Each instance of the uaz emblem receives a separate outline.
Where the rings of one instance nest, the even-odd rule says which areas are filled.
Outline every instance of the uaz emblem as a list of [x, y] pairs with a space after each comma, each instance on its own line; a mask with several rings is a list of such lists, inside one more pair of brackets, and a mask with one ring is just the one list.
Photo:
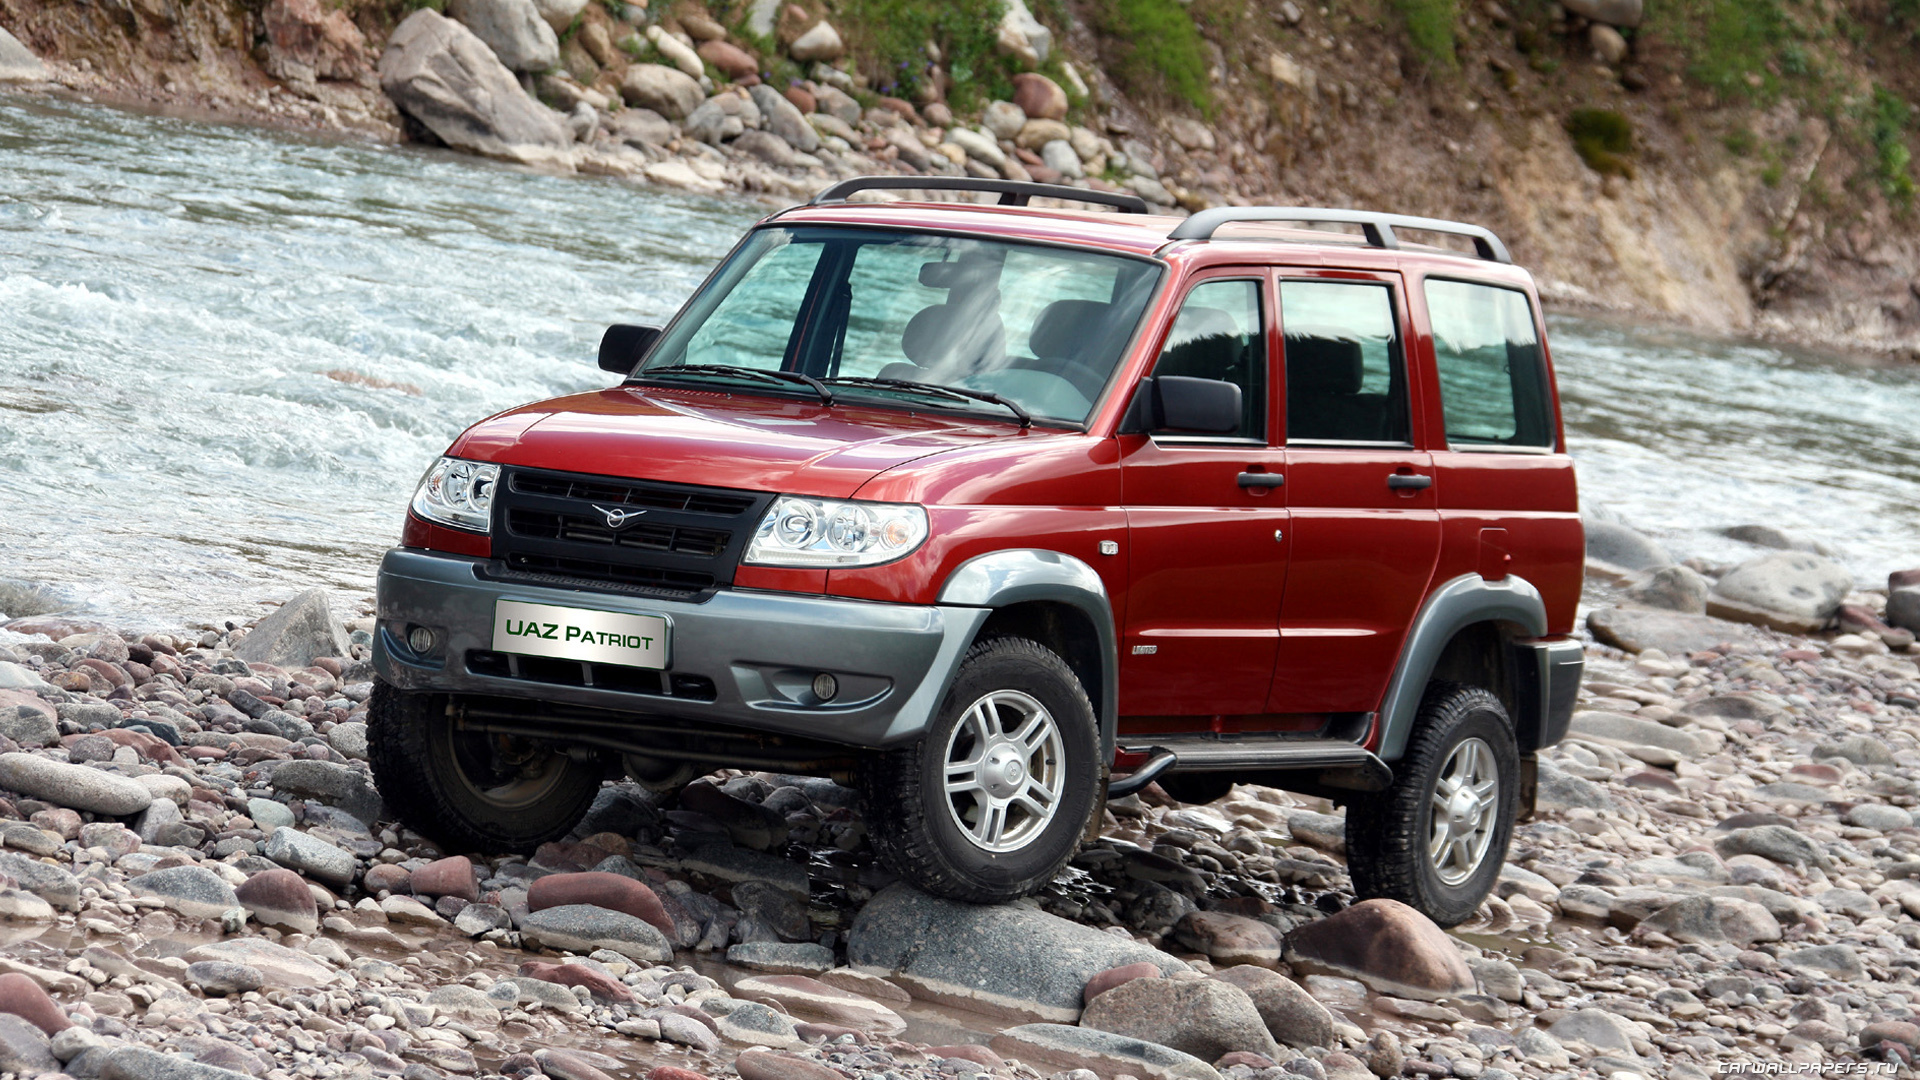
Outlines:
[[608, 527], [616, 530], [622, 527], [631, 520], [646, 513], [646, 510], [629, 510], [621, 508], [606, 508], [594, 504], [593, 509], [599, 511], [604, 517]]

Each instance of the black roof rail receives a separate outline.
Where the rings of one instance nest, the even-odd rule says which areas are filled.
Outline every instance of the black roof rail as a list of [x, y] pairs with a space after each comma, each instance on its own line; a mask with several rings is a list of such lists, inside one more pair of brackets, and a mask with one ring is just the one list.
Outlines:
[[1512, 260], [1507, 248], [1496, 235], [1484, 227], [1446, 220], [1366, 211], [1303, 207], [1217, 207], [1198, 212], [1187, 218], [1168, 235], [1171, 240], [1210, 240], [1223, 225], [1245, 222], [1284, 222], [1318, 224], [1352, 224], [1361, 226], [1368, 246], [1396, 250], [1400, 245], [1394, 230], [1398, 228], [1463, 236], [1472, 239], [1479, 259], [1511, 264]]
[[1024, 207], [1035, 196], [1110, 206], [1123, 212], [1145, 214], [1151, 212], [1144, 199], [1131, 193], [1107, 192], [1034, 182], [952, 177], [860, 176], [835, 183], [817, 194], [807, 205], [814, 206], [844, 201], [853, 193], [870, 190], [931, 190], [999, 193], [999, 205]]

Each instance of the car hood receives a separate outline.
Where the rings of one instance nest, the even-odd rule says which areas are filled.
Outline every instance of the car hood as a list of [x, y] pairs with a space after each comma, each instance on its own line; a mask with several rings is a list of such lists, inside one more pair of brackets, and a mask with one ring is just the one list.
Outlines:
[[1032, 437], [1011, 423], [843, 403], [830, 408], [802, 400], [692, 389], [625, 386], [534, 403], [487, 419], [465, 431], [448, 452], [454, 456], [530, 468], [829, 497], [848, 497], [874, 475], [921, 457], [992, 440]]

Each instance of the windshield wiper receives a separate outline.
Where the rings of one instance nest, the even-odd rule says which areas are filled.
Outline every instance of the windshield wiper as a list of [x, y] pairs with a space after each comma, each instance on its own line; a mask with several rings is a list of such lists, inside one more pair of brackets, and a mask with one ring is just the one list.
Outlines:
[[900, 379], [863, 377], [833, 377], [823, 381], [835, 385], [871, 386], [913, 391], [965, 401], [970, 400], [982, 401], [1002, 406], [1012, 412], [1018, 419], [1021, 429], [1031, 428], [1033, 421], [1031, 414], [1016, 402], [996, 393], [974, 390], [967, 388]]
[[781, 371], [767, 371], [741, 366], [717, 364], [680, 364], [648, 369], [636, 373], [635, 378], [661, 378], [677, 373], [741, 377], [775, 385], [796, 384], [805, 385], [818, 395], [823, 405], [832, 406], [835, 400], [833, 394], [820, 380], [800, 373]]

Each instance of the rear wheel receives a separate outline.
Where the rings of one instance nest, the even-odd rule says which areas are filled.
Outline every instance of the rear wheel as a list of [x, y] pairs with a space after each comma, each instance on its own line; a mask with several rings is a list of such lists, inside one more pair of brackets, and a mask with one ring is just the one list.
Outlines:
[[1355, 800], [1348, 808], [1346, 834], [1350, 875], [1359, 898], [1393, 898], [1416, 908], [1444, 928], [1471, 918], [1494, 886], [1504, 862], [1517, 807], [1519, 783], [1518, 753], [1510, 721], [1500, 701], [1485, 689], [1436, 682], [1429, 687], [1404, 758], [1394, 764], [1395, 782], [1382, 796]]
[[1047, 884], [1076, 850], [1094, 805], [1099, 772], [1099, 736], [1091, 703], [1074, 673], [1057, 654], [1026, 638], [998, 638], [976, 644], [963, 662], [941, 710], [922, 739], [913, 746], [879, 755], [869, 763], [864, 782], [869, 832], [885, 861], [906, 880], [934, 895], [977, 903], [1001, 902], [1029, 894]]
[[449, 713], [447, 695], [404, 692], [376, 679], [368, 713], [368, 757], [382, 797], [403, 823], [450, 850], [532, 852], [538, 845], [565, 836], [585, 814], [600, 786], [601, 769], [595, 760], [576, 757], [553, 745], [520, 738], [462, 731]]

